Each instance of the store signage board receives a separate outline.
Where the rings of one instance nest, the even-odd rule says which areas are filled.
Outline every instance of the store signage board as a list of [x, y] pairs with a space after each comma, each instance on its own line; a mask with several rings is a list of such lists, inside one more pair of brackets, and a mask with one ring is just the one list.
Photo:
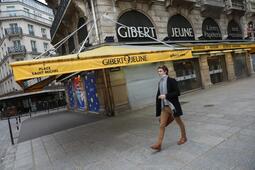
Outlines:
[[195, 40], [194, 32], [192, 27], [190, 23], [186, 18], [181, 15], [178, 14], [173, 16], [169, 19], [167, 27], [169, 41], [173, 41], [190, 40]]
[[[136, 42], [153, 41], [150, 37], [157, 38], [156, 33], [155, 27], [154, 26], [148, 17], [147, 17], [143, 14], [137, 11], [133, 10], [126, 12], [118, 19], [119, 24], [120, 23], [124, 25], [117, 24], [116, 29], [117, 37], [119, 42]], [[125, 25], [129, 27], [122, 26]]]
[[239, 39], [243, 39], [242, 31], [238, 23], [237, 23], [233, 20], [231, 20], [228, 25], [228, 29], [227, 27], [228, 33], [228, 39], [238, 40]]
[[202, 39], [207, 40], [222, 40], [222, 35], [219, 27], [217, 23], [211, 18], [207, 18], [203, 21], [202, 28], [203, 35]]

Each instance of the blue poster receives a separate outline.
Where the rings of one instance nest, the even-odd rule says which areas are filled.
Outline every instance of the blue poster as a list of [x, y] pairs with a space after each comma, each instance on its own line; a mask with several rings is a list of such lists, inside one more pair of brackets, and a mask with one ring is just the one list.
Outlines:
[[85, 101], [84, 90], [82, 90], [80, 81], [80, 77], [78, 76], [79, 77], [75, 77], [73, 81], [74, 83], [74, 88], [76, 99], [77, 104], [77, 108], [81, 110], [85, 110]]
[[68, 82], [67, 86], [67, 90], [69, 101], [69, 105], [70, 109], [74, 109], [75, 104], [73, 92], [73, 87], [72, 82]]
[[96, 81], [95, 72], [93, 71], [89, 72], [86, 72], [85, 75], [85, 80], [84, 78], [85, 84], [84, 82], [86, 91], [88, 106], [88, 110], [94, 112], [99, 112], [99, 107], [100, 109], [99, 102], [99, 101], [96, 89]]

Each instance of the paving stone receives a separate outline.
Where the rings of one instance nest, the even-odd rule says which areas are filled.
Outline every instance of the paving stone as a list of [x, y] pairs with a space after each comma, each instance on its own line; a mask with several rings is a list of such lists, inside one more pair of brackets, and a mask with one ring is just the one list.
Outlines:
[[224, 141], [224, 138], [212, 136], [206, 135], [207, 136], [202, 136], [192, 137], [191, 140], [196, 142], [209, 145], [214, 146]]
[[[14, 146], [6, 145], [4, 160], [0, 164], [0, 170], [13, 169], [31, 169], [44, 170], [49, 169], [60, 170], [64, 169], [71, 170], [96, 169], [110, 170], [114, 169], [151, 170], [167, 170], [172, 169], [177, 170], [181, 169], [188, 170], [254, 170], [255, 164], [255, 138], [254, 136], [255, 126], [253, 113], [255, 109], [254, 103], [255, 97], [255, 93], [253, 85], [255, 82], [255, 78], [251, 78], [231, 83], [225, 86], [211, 88], [191, 95], [181, 96], [181, 100], [190, 102], [183, 105], [184, 115], [183, 119], [187, 129], [188, 142], [183, 145], [177, 145], [180, 131], [178, 125], [174, 122], [166, 128], [164, 141], [161, 152], [155, 152], [148, 147], [154, 143], [157, 137], [159, 128], [158, 118], [154, 117], [154, 106], [148, 107], [136, 111], [121, 113], [116, 117], [110, 118], [52, 134], [28, 141]], [[215, 104], [215, 107], [205, 108], [206, 104]], [[0, 136], [0, 142], [5, 139], [8, 135], [4, 137]], [[0, 123], [0, 135], [4, 134], [1, 130], [1, 120]]]

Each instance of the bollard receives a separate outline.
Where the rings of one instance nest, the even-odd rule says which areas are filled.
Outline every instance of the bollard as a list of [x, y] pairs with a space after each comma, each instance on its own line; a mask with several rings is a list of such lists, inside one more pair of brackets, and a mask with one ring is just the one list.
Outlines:
[[19, 124], [18, 119], [19, 118], [15, 117], [16, 121], [16, 127], [18, 131], [19, 129]]
[[49, 102], [48, 104], [48, 115], [50, 111], [49, 110], [50, 109], [49, 106]]
[[9, 116], [8, 118], [8, 122], [10, 135], [12, 145], [14, 145], [14, 142], [12, 130]]
[[19, 114], [19, 123], [21, 123], [21, 116]]

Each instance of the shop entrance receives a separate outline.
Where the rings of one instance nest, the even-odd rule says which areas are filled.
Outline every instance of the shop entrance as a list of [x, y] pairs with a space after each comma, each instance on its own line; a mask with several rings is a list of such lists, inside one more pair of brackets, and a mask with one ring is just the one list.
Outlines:
[[212, 57], [209, 57], [208, 60], [209, 72], [212, 85], [213, 84], [221, 82], [227, 80], [226, 67], [224, 56], [216, 56]]
[[174, 69], [176, 73], [176, 79], [178, 82], [179, 87], [181, 92], [199, 88], [201, 87], [201, 79], [199, 69], [198, 59], [193, 59], [191, 60], [185, 60], [175, 61], [173, 62], [174, 66]]
[[157, 90], [157, 84], [159, 80], [159, 78], [156, 71], [158, 65], [154, 63], [150, 64], [147, 64], [136, 66], [123, 67], [123, 68], [125, 75], [128, 94], [128, 98], [130, 107], [133, 109], [141, 108], [148, 105], [155, 103], [155, 98]]
[[247, 71], [246, 62], [245, 55], [247, 54], [243, 53], [236, 53], [234, 54], [233, 55], [234, 65], [236, 78], [242, 78], [247, 77]]

